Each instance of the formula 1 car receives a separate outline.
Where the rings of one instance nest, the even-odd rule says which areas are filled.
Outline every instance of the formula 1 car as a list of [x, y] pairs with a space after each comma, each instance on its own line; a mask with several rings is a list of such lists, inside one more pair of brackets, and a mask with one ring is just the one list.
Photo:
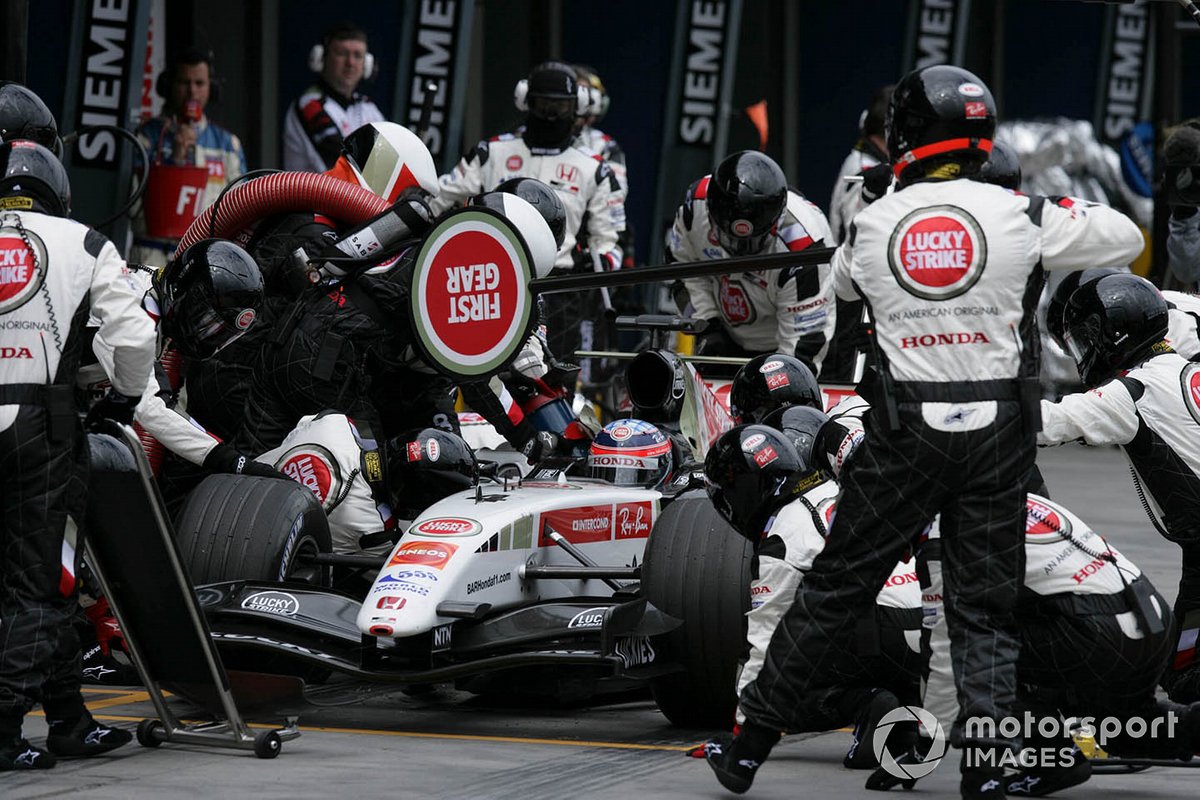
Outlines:
[[[574, 475], [567, 464], [547, 462], [522, 481], [488, 476], [432, 505], [415, 519], [384, 556], [331, 553], [329, 523], [311, 491], [294, 482], [225, 475], [211, 475], [192, 493], [176, 524], [179, 550], [197, 588], [197, 599], [228, 668], [317, 679], [333, 671], [366, 681], [413, 685], [453, 682], [469, 690], [531, 691], [569, 695], [648, 684], [667, 719], [681, 726], [729, 726], [736, 705], [735, 680], [749, 598], [750, 544], [727, 528], [697, 485], [706, 444], [732, 423], [694, 369], [663, 350], [648, 350], [632, 360], [628, 374], [637, 414], [670, 428], [691, 447], [691, 460], [660, 488], [619, 487]], [[374, 577], [356, 585], [344, 576], [356, 570]], [[334, 589], [330, 573], [342, 575]]]

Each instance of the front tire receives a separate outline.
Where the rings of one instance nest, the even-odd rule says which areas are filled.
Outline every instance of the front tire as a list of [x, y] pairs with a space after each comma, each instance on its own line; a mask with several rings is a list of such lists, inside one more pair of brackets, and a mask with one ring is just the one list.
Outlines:
[[665, 636], [669, 657], [683, 665], [683, 672], [668, 674], [652, 680], [651, 689], [662, 713], [679, 727], [731, 728], [737, 706], [736, 683], [738, 664], [746, 643], [746, 615], [749, 609], [751, 544], [721, 519], [704, 493], [688, 493], [672, 501], [659, 517], [647, 543], [642, 571], [642, 588], [648, 600], [659, 609], [682, 620], [683, 625]]
[[332, 543], [327, 518], [312, 492], [294, 481], [215, 473], [209, 476], [189, 495], [176, 524], [178, 543], [183, 563], [195, 585], [242, 579], [250, 580], [303, 582], [318, 586], [328, 586], [328, 569], [305, 562], [305, 556], [332, 552]]

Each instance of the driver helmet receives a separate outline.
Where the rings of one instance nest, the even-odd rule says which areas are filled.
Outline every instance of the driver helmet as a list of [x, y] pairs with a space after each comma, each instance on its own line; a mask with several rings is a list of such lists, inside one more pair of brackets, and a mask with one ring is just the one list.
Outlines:
[[518, 195], [500, 191], [491, 191], [472, 198], [469, 205], [485, 207], [497, 212], [511, 222], [520, 233], [529, 249], [533, 261], [532, 266], [536, 277], [545, 277], [553, 269], [558, 253], [554, 235], [542, 212], [542, 207], [535, 207]]
[[782, 170], [771, 158], [757, 151], [743, 151], [729, 156], [721, 162], [711, 176], [706, 195], [709, 217], [717, 243], [733, 256], [746, 256], [761, 252], [764, 248], [786, 206], [787, 198], [787, 182]]
[[1106, 276], [1082, 286], [1073, 293], [1067, 302], [1063, 315], [1067, 351], [1075, 361], [1082, 382], [1089, 387], [1095, 387], [1115, 377], [1120, 371], [1130, 369], [1154, 354], [1155, 348], [1167, 335], [1169, 314], [1167, 302], [1155, 286], [1144, 278], [1130, 274]]
[[672, 445], [668, 437], [656, 425], [637, 419], [620, 419], [608, 424], [597, 434], [590, 447], [586, 464], [588, 477], [602, 480], [615, 486], [655, 488], [663, 484], [673, 471]]
[[1019, 156], [1013, 147], [998, 140], [993, 142], [992, 150], [987, 161], [983, 164], [975, 178], [977, 181], [994, 184], [1015, 191], [1019, 191], [1022, 179], [1022, 170]]
[[245, 334], [253, 324], [264, 295], [264, 279], [256, 262], [243, 248], [227, 240], [205, 239], [189, 247], [155, 274], [153, 285], [161, 313], [160, 326], [163, 332], [185, 356], [196, 359], [207, 359]]
[[341, 154], [331, 169], [326, 174], [366, 188], [393, 205], [406, 190], [417, 188], [430, 195], [435, 195], [439, 192], [438, 174], [429, 150], [417, 135], [404, 126], [391, 122], [382, 121], [363, 124], [344, 139]]
[[586, 107], [586, 90], [579, 86], [574, 69], [566, 63], [551, 61], [534, 66], [527, 78], [518, 83], [514, 93], [514, 101], [519, 109], [526, 112], [524, 139], [531, 148], [559, 149], [566, 146], [573, 136], [577, 117], [581, 109]]
[[59, 159], [62, 155], [62, 145], [54, 116], [40, 97], [23, 85], [15, 82], [0, 81], [0, 141], [26, 140], [35, 142], [50, 150]]
[[31, 210], [61, 217], [69, 216], [71, 205], [71, 189], [66, 170], [52, 151], [30, 140], [16, 140], [0, 144], [0, 209]]
[[705, 460], [704, 469], [707, 492], [717, 512], [742, 536], [755, 543], [761, 539], [768, 520], [779, 509], [822, 481], [821, 477], [807, 455], [800, 454], [784, 434], [765, 425], [738, 425], [722, 434], [709, 450]]
[[734, 376], [729, 393], [730, 410], [735, 422], [742, 424], [759, 423], [772, 411], [785, 406], [801, 405], [819, 409], [823, 408], [823, 394], [811, 370], [797, 358], [777, 353], [756, 356], [743, 365]]

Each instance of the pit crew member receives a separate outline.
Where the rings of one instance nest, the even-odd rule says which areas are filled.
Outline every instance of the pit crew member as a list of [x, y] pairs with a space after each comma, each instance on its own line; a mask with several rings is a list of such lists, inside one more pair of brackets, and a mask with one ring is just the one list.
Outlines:
[[[747, 722], [730, 746], [708, 760], [725, 787], [745, 792], [782, 730], [803, 724], [794, 712], [795, 698], [812, 696], [830, 681], [816, 665], [845, 644], [913, 537], [941, 512], [948, 620], [961, 713], [950, 734], [953, 744], [1000, 753], [1017, 745], [1007, 737], [974, 737], [962, 728], [967, 717], [998, 720], [1010, 714], [1015, 700], [1018, 640], [1014, 615], [1023, 568], [1024, 480], [1033, 466], [1039, 392], [1033, 308], [1041, 286], [1041, 270], [1127, 264], [1143, 247], [1138, 227], [1117, 211], [1077, 201], [1061, 205], [967, 179], [986, 161], [995, 127], [995, 106], [990, 92], [974, 74], [953, 66], [932, 66], [912, 72], [896, 84], [885, 127], [899, 188], [858, 213], [832, 264], [833, 285], [842, 299], [864, 298], [872, 312], [879, 368], [874, 386], [859, 385], [872, 404], [865, 441], [842, 475], [842, 496], [828, 541], [771, 643], [761, 674], [740, 695]], [[964, 764], [960, 787], [963, 797], [1001, 797], [1002, 769]]]
[[[86, 469], [87, 453], [75, 410], [73, 386], [89, 314], [96, 316], [114, 358], [113, 386], [92, 413], [129, 424], [154, 355], [154, 327], [139, 307], [141, 291], [112, 244], [98, 233], [68, 219], [71, 194], [67, 173], [53, 152], [31, 141], [17, 140], [0, 145], [0, 240], [6, 265], [1, 271], [0, 329], [4, 330], [0, 359], [0, 587], [0, 771], [53, 768], [57, 756], [93, 756], [129, 742], [130, 733], [96, 722], [85, 708], [81, 691], [80, 645], [72, 618], [77, 605], [74, 592], [60, 593], [60, 559], [68, 520], [81, 520], [79, 498], [72, 496], [75, 476]], [[45, 750], [31, 745], [21, 735], [23, 717], [40, 701], [50, 727]]]
[[[794, 447], [792, 438], [779, 429], [765, 425], [741, 425], [723, 434], [709, 451], [704, 468], [708, 493], [719, 514], [754, 545], [748, 630], [749, 652], [737, 682], [739, 693], [761, 672], [771, 638], [826, 542], [838, 495], [838, 485], [815, 467], [808, 446], [803, 454]], [[913, 560], [899, 561], [857, 630], [854, 644], [822, 667], [831, 679], [820, 695], [804, 699], [813, 707], [802, 728], [790, 728], [789, 732], [829, 730], [853, 723], [856, 732], [844, 762], [848, 768], [876, 767], [868, 733], [887, 710], [916, 701], [919, 693], [921, 598]], [[813, 433], [826, 418], [820, 411], [802, 407], [787, 410], [814, 415], [801, 424]], [[728, 738], [720, 737], [707, 745], [708, 751], [728, 743]], [[746, 717], [739, 707], [737, 723], [744, 723]], [[773, 416], [782, 425], [783, 409]]]
[[[754, 151], [743, 151], [725, 158], [712, 173], [697, 180], [689, 189], [666, 238], [668, 260], [687, 262], [800, 251], [830, 241], [829, 225], [818, 208], [788, 188], [782, 169], [769, 157]], [[683, 281], [692, 309], [692, 317], [709, 321], [709, 327], [697, 343], [697, 354], [724, 356], [752, 356], [773, 351], [801, 358], [817, 373], [833, 332], [835, 313], [828, 265], [810, 265], [804, 267], [687, 279]]]
[[1152, 284], [1134, 275], [1109, 275], [1081, 285], [1068, 299], [1063, 314], [1064, 337], [1084, 384], [1092, 390], [1067, 396], [1056, 403], [1042, 402], [1044, 426], [1038, 444], [1056, 444], [1079, 439], [1091, 445], [1120, 444], [1130, 461], [1135, 485], [1155, 527], [1165, 538], [1181, 546], [1182, 573], [1174, 610], [1180, 632], [1176, 655], [1162, 682], [1173, 700], [1184, 702], [1200, 701], [1200, 666], [1195, 659], [1195, 640], [1200, 621], [1200, 405], [1196, 400], [1200, 384], [1200, 365], [1182, 358], [1163, 341], [1168, 331], [1169, 313], [1166, 301]]

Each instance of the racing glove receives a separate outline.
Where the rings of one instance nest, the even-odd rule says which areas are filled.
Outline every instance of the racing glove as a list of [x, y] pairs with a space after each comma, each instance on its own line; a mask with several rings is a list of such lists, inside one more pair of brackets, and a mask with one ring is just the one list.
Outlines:
[[543, 459], [556, 454], [560, 438], [551, 432], [539, 431], [525, 443], [521, 450], [527, 461], [531, 465], [539, 463]]
[[281, 473], [269, 465], [255, 461], [225, 443], [219, 443], [209, 452], [204, 461], [203, 467], [212, 472], [230, 474], [245, 475], [288, 480], [287, 476]]
[[861, 193], [865, 203], [869, 204], [883, 196], [891, 185], [893, 177], [891, 164], [885, 162], [877, 164], [867, 169], [862, 172], [863, 181]]
[[133, 397], [122, 394], [111, 388], [91, 408], [85, 420], [85, 427], [91, 428], [101, 420], [110, 420], [125, 425], [132, 425], [135, 408], [140, 400], [140, 396]]

